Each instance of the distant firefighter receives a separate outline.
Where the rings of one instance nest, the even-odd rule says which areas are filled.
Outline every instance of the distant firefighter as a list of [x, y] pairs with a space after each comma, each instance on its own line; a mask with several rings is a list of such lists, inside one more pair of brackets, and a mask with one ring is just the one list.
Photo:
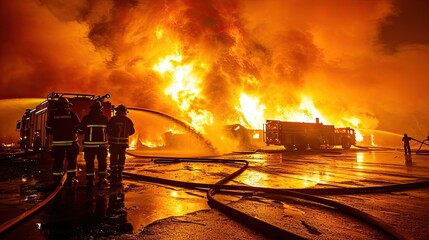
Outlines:
[[79, 126], [79, 132], [84, 135], [83, 145], [84, 157], [86, 164], [86, 169], [87, 187], [92, 189], [93, 185], [95, 172], [94, 169], [94, 163], [95, 157], [97, 157], [98, 163], [98, 187], [102, 188], [107, 185], [106, 175], [107, 167], [107, 132], [108, 118], [104, 115], [102, 110], [103, 108], [101, 102], [95, 101], [90, 107], [90, 111], [88, 115], [84, 116]]
[[126, 116], [127, 112], [127, 108], [123, 105], [119, 105], [119, 106], [115, 108], [116, 114], [109, 121], [107, 130], [109, 139], [110, 164], [111, 176], [110, 175], [111, 184], [117, 184], [122, 182], [122, 172], [124, 168], [125, 164], [125, 152], [129, 145], [129, 136], [135, 133], [134, 125], [132, 121]]
[[49, 114], [46, 124], [46, 129], [47, 133], [53, 135], [52, 148], [52, 155], [54, 159], [53, 170], [53, 174], [54, 184], [57, 185], [64, 175], [63, 168], [63, 163], [65, 156], [68, 162], [67, 178], [65, 186], [70, 188], [73, 182], [77, 183], [76, 176], [77, 169], [76, 162], [77, 156], [79, 153], [79, 146], [77, 142], [77, 134], [80, 121], [78, 117], [70, 108], [71, 104], [66, 97], [60, 97], [55, 105], [56, 109]]
[[409, 135], [405, 134], [404, 133], [404, 138], [403, 136], [402, 140], [404, 143], [404, 147], [405, 155], [411, 155], [411, 150], [409, 141], [410, 142], [411, 140], [415, 140], [412, 138], [407, 136]]

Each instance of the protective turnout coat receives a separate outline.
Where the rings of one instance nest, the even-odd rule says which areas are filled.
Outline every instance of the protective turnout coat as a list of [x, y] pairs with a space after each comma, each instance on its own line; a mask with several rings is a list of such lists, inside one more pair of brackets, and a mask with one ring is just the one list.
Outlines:
[[56, 109], [49, 114], [46, 124], [47, 133], [53, 135], [53, 139], [52, 146], [71, 146], [76, 139], [76, 135], [79, 125], [80, 121], [78, 117], [74, 112], [69, 109]]
[[90, 113], [83, 118], [81, 124], [80, 122], [79, 131], [84, 134], [83, 144], [85, 148], [90, 148], [105, 147], [107, 143], [107, 130], [108, 120], [106, 116], [102, 114], [102, 112], [95, 110], [91, 110]]
[[116, 115], [111, 118], [108, 124], [108, 131], [109, 141], [108, 141], [110, 145], [123, 145], [127, 147], [128, 147], [129, 142], [129, 136], [135, 133], [135, 131], [133, 123], [127, 116], [123, 115]]

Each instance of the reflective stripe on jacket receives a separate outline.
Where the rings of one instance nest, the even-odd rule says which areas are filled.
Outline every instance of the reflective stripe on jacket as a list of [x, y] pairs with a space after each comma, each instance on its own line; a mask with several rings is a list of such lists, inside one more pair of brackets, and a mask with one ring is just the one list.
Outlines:
[[75, 141], [71, 140], [69, 141], [52, 141], [52, 145], [55, 146], [69, 146], [73, 145], [73, 142]]
[[135, 131], [133, 123], [127, 116], [123, 115], [117, 115], [113, 117], [109, 120], [108, 128], [109, 144], [124, 145], [128, 146], [128, 140], [130, 135], [134, 134]]
[[108, 121], [107, 117], [102, 114], [102, 112], [96, 109], [92, 109], [88, 115], [84, 116], [81, 123], [80, 122], [79, 129], [80, 133], [85, 133], [83, 143], [84, 147], [105, 147], [107, 143], [107, 130]]

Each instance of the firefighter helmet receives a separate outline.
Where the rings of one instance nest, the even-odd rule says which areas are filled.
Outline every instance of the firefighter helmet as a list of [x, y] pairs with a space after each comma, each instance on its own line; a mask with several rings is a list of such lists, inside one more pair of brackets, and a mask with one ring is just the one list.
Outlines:
[[122, 105], [120, 105], [117, 107], [115, 109], [117, 113], [127, 113], [128, 112], [126, 107], [125, 106], [121, 104]]
[[64, 97], [60, 97], [57, 101], [56, 104], [59, 106], [72, 106], [73, 104], [69, 102], [69, 100], [68, 99]]
[[100, 101], [94, 101], [92, 105], [89, 107], [92, 109], [102, 109], [103, 107]]

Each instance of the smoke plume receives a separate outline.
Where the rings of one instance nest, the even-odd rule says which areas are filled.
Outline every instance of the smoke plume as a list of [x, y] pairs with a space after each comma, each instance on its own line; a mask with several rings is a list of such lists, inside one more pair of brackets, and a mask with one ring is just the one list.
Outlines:
[[[429, 103], [427, 77], [429, 73], [429, 40], [412, 38], [398, 39], [402, 35], [418, 35], [407, 32], [410, 27], [400, 20], [412, 11], [404, 1], [361, 1], [357, 0], [343, 1], [334, 0], [324, 1], [236, 0], [232, 1], [212, 0], [179, 0], [171, 1], [133, 0], [35, 0], [7, 1], [0, 2], [0, 35], [1, 41], [0, 64], [0, 99], [45, 97], [51, 92], [74, 92], [100, 94], [110, 93], [112, 102], [162, 111], [190, 123], [202, 116], [212, 116], [213, 124], [230, 124], [245, 119], [239, 110], [241, 93], [257, 97], [265, 107], [265, 119], [277, 117], [286, 109], [297, 110], [304, 96], [310, 97], [316, 107], [329, 123], [341, 123], [348, 118], [358, 118], [360, 128], [375, 128], [422, 137], [429, 135], [428, 111]], [[179, 73], [189, 73], [182, 80], [181, 90], [174, 90], [172, 80]], [[429, 15], [424, 12], [417, 16], [427, 16], [413, 22], [413, 29], [423, 29]], [[175, 72], [161, 72], [161, 62], [169, 56], [170, 60], [166, 62]], [[199, 91], [189, 87], [189, 79], [193, 79]]]

